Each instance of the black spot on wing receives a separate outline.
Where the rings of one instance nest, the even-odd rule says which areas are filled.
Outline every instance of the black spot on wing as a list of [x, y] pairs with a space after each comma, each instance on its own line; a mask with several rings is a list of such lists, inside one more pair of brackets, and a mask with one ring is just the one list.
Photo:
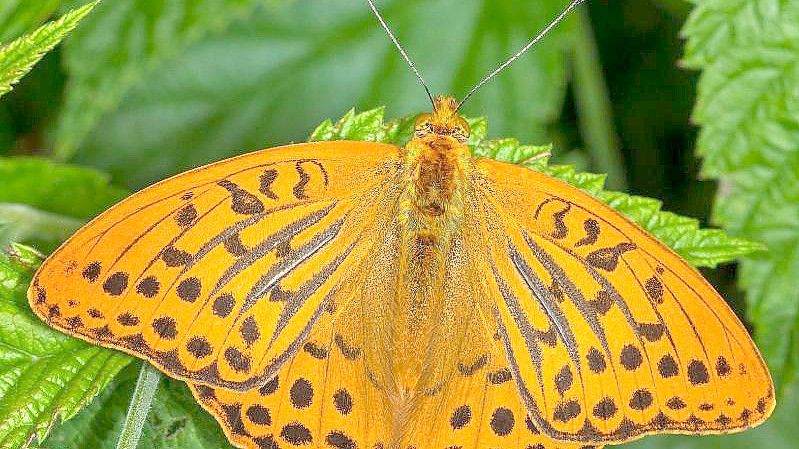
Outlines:
[[235, 305], [235, 300], [232, 295], [228, 293], [224, 293], [216, 298], [212, 306], [213, 313], [220, 318], [224, 318], [228, 316], [232, 311]]
[[280, 435], [286, 442], [295, 446], [310, 445], [313, 441], [311, 431], [301, 423], [294, 422], [286, 425], [282, 429]]
[[195, 277], [189, 277], [182, 280], [178, 285], [176, 289], [176, 293], [181, 300], [192, 303], [198, 299], [201, 293], [201, 283], [199, 279]]
[[472, 416], [471, 408], [467, 405], [462, 405], [454, 410], [450, 418], [450, 426], [455, 430], [461, 429], [468, 425], [471, 420]]
[[193, 357], [197, 359], [201, 359], [206, 357], [212, 354], [213, 350], [211, 345], [205, 337], [200, 336], [197, 336], [190, 338], [186, 345], [186, 349]]
[[162, 250], [161, 254], [161, 258], [168, 267], [177, 267], [185, 265], [192, 261], [192, 256], [188, 252], [178, 249], [171, 245], [169, 245]]
[[636, 347], [632, 345], [626, 345], [622, 350], [621, 354], [620, 359], [621, 364], [628, 370], [633, 371], [637, 369], [641, 366], [643, 362], [643, 358], [640, 350]]
[[128, 283], [128, 274], [124, 272], [116, 272], [107, 278], [103, 285], [103, 290], [108, 294], [112, 296], [118, 296], [122, 294], [127, 287]]
[[256, 404], [249, 407], [246, 412], [246, 415], [250, 421], [256, 424], [261, 425], [268, 426], [272, 424], [272, 418], [268, 408]]
[[175, 216], [175, 222], [181, 227], [188, 227], [192, 225], [198, 217], [198, 213], [196, 209], [192, 204], [188, 204], [179, 210]]
[[506, 408], [498, 407], [493, 414], [490, 423], [491, 428], [494, 433], [499, 436], [506, 436], [511, 433], [515, 424], [515, 419], [512, 411]]
[[310, 406], [314, 395], [314, 391], [311, 384], [307, 379], [300, 378], [295, 381], [290, 390], [290, 400], [293, 406], [298, 409], [303, 409]]
[[588, 245], [592, 245], [596, 243], [600, 234], [600, 230], [599, 225], [597, 221], [593, 219], [587, 219], [584, 223], [584, 229], [587, 235], [580, 240], [574, 245], [577, 247]]
[[227, 190], [231, 195], [231, 209], [238, 214], [247, 215], [251, 215], [263, 213], [265, 209], [264, 204], [253, 194], [241, 188], [236, 184], [228, 180], [220, 180], [217, 184]]
[[588, 254], [586, 261], [589, 265], [595, 268], [610, 272], [615, 270], [618, 265], [619, 259], [624, 253], [636, 249], [636, 245], [630, 242], [623, 242], [611, 248], [605, 248], [594, 251]]
[[223, 245], [227, 252], [234, 256], [238, 257], [243, 255], [247, 253], [248, 249], [243, 243], [240, 238], [239, 233], [232, 233], [229, 237], [224, 240]]
[[155, 319], [152, 323], [152, 326], [156, 334], [161, 338], [167, 340], [173, 340], [177, 335], [177, 328], [175, 320], [173, 318], [166, 316]]
[[353, 399], [351, 395], [347, 390], [342, 388], [336, 391], [333, 396], [334, 401], [334, 405], [337, 411], [343, 415], [347, 415], [351, 413], [353, 406]]
[[657, 366], [659, 374], [664, 378], [670, 378], [678, 375], [679, 371], [679, 368], [674, 358], [670, 355], [666, 354], [659, 359]]
[[244, 341], [247, 346], [251, 346], [253, 344], [259, 339], [261, 335], [259, 327], [254, 317], [253, 316], [249, 316], [243, 320], [240, 329], [240, 333]]
[[146, 298], [153, 298], [157, 296], [160, 289], [160, 284], [158, 280], [153, 276], [147, 276], [139, 282], [136, 288], [137, 293], [138, 293]]
[[329, 446], [335, 449], [356, 449], [357, 447], [356, 443], [348, 436], [344, 433], [340, 431], [331, 431], [326, 437], [326, 441]]
[[100, 262], [95, 261], [87, 265], [82, 272], [82, 276], [86, 279], [91, 282], [95, 282], [98, 278], [101, 271], [101, 266]]
[[709, 374], [706, 366], [703, 362], [696, 360], [692, 360], [688, 366], [688, 373], [689, 381], [694, 385], [707, 384], [709, 381]]

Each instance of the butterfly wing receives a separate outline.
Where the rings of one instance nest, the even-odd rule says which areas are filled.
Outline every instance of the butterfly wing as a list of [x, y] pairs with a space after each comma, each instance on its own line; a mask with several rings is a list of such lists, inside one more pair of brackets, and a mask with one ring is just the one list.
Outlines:
[[446, 449], [451, 448], [472, 449], [501, 447], [510, 448], [561, 449], [597, 449], [602, 446], [587, 445], [582, 442], [556, 441], [540, 430], [529, 414], [519, 395], [500, 341], [495, 339], [496, 332], [488, 332], [494, 325], [494, 319], [475, 310], [470, 325], [456, 354], [459, 361], [456, 368], [438, 389], [430, 391], [423, 396], [407, 426], [408, 434], [403, 444], [397, 447], [413, 447], [421, 449]]
[[483, 234], [479, 242], [485, 254], [484, 269], [491, 282], [492, 312], [500, 326], [500, 336], [520, 395], [537, 426], [554, 438], [573, 441], [619, 443], [652, 432], [707, 433], [730, 432], [752, 427], [768, 417], [775, 404], [771, 377], [751, 338], [731, 309], [700, 274], [666, 247], [606, 205], [566, 184], [526, 168], [489, 160], [479, 160], [472, 185], [483, 194]]
[[397, 200], [394, 177], [398, 171], [399, 149], [394, 146], [361, 142], [333, 142], [293, 145], [252, 153], [187, 172], [145, 189], [108, 210], [79, 231], [44, 263], [32, 282], [28, 297], [34, 311], [51, 325], [90, 342], [117, 349], [145, 358], [172, 376], [211, 385], [243, 390], [263, 385], [297, 350], [325, 309], [343, 274], [362, 262], [370, 234], [362, 231], [381, 227], [390, 207], [374, 207]]
[[449, 311], [436, 318], [445, 322], [451, 314], [466, 322], [445, 324], [438, 331], [446, 334], [446, 342], [436, 338], [424, 356], [429, 359], [422, 366], [434, 372], [422, 376], [421, 391], [404, 398], [398, 397], [389, 384], [393, 381], [381, 368], [381, 334], [390, 323], [372, 325], [371, 321], [388, 302], [379, 299], [389, 297], [396, 284], [390, 277], [396, 270], [397, 232], [384, 234], [382, 245], [373, 249], [370, 265], [360, 267], [350, 275], [364, 282], [347, 282], [334, 296], [334, 301], [348, 304], [343, 311], [325, 314], [300, 352], [260, 389], [240, 392], [195, 385], [191, 388], [202, 405], [215, 416], [232, 442], [240, 447], [250, 449], [305, 446], [349, 449], [360, 448], [475, 449], [485, 447], [529, 447], [537, 449], [595, 449], [582, 443], [567, 443], [554, 441], [535, 427], [520, 399], [500, 344], [495, 338], [494, 317], [483, 317], [477, 302], [463, 296], [482, 288], [480, 278], [462, 267], [469, 264], [457, 248], [448, 260], [443, 297], [464, 313], [458, 315]]
[[[245, 392], [241, 392], [192, 384], [191, 390], [202, 406], [218, 420], [231, 442], [239, 447], [251, 449], [290, 447], [372, 448], [381, 443], [387, 446], [391, 416], [387, 416], [383, 394], [368, 377], [364, 354], [364, 337], [359, 327], [352, 325], [359, 316], [358, 306], [339, 313], [326, 312], [298, 353], [270, 380], [261, 387]], [[337, 299], [352, 295], [354, 283], [347, 283], [336, 295]]]
[[219, 422], [232, 442], [240, 447], [253, 449], [296, 446], [350, 448], [390, 447], [395, 418], [386, 394], [386, 370], [378, 360], [382, 341], [391, 324], [381, 319], [384, 310], [397, 286], [396, 275], [398, 235], [396, 223], [380, 232], [375, 232], [378, 241], [370, 242], [364, 250], [370, 254], [367, 263], [357, 265], [343, 275], [339, 287], [331, 295], [331, 304], [302, 345], [302, 350], [283, 366], [276, 376], [259, 389], [243, 392], [193, 385], [192, 390], [199, 401]]

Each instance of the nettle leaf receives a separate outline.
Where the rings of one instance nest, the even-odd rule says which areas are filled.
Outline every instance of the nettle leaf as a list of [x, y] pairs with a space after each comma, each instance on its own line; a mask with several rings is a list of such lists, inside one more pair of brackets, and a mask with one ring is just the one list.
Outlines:
[[34, 65], [48, 52], [64, 39], [95, 6], [98, 2], [93, 2], [66, 14], [59, 19], [44, 25], [31, 33], [25, 35], [0, 48], [0, 97], [12, 90], [12, 86], [31, 70]]
[[35, 269], [41, 263], [41, 256], [31, 249], [20, 245], [14, 245], [6, 252], [0, 253], [0, 449], [20, 449], [43, 439], [54, 423], [71, 418], [93, 397], [103, 389], [116, 374], [130, 362], [131, 358], [121, 353], [94, 346], [51, 329], [30, 312], [25, 292]]
[[685, 62], [689, 67], [702, 70], [694, 119], [701, 127], [697, 147], [698, 154], [703, 157], [703, 174], [721, 181], [714, 209], [713, 219], [734, 236], [763, 242], [768, 250], [742, 259], [738, 283], [747, 292], [748, 315], [755, 329], [756, 340], [771, 369], [780, 390], [796, 379], [799, 365], [799, 291], [795, 286], [799, 265], [799, 120], [799, 2], [782, 2], [767, 0], [704, 0], [696, 5], [683, 31], [688, 40]]
[[104, 115], [114, 111], [130, 88], [142, 83], [148, 74], [155, 78], [161, 75], [153, 72], [160, 64], [180, 54], [189, 45], [207, 35], [224, 31], [234, 20], [249, 16], [255, 7], [269, 2], [271, 0], [115, 0], [98, 6], [97, 11], [75, 35], [65, 50], [65, 63], [69, 78], [65, 101], [56, 132], [56, 154], [62, 159], [67, 159], [73, 154], [89, 132], [96, 127]]
[[[208, 414], [201, 409], [183, 382], [163, 377], [161, 381], [142, 433], [138, 447], [143, 448], [174, 449], [197, 448], [232, 449], [216, 421]], [[41, 445], [43, 449], [114, 449], [128, 409], [128, 405], [135, 386], [140, 364], [136, 362], [121, 372], [108, 388], [83, 411], [73, 419], [55, 429], [45, 443]]]
[[35, 1], [25, 0], [4, 0], [0, 5], [0, 42], [15, 38], [36, 26], [57, 10], [60, 0], [39, 0]]
[[75, 231], [87, 220], [126, 196], [126, 191], [110, 185], [108, 176], [91, 169], [55, 163], [46, 159], [33, 157], [0, 158], [0, 244], [3, 248], [11, 241], [28, 243], [44, 251], [53, 249]]
[[[488, 157], [512, 163], [521, 164], [558, 178], [595, 196], [638, 224], [674, 250], [695, 267], [711, 267], [763, 249], [762, 245], [740, 238], [735, 238], [718, 229], [701, 229], [697, 220], [661, 210], [662, 203], [654, 199], [604, 190], [605, 176], [575, 171], [574, 167], [563, 165], [548, 165], [552, 146], [521, 145], [517, 139], [487, 139], [487, 120], [480, 118], [469, 120], [473, 130], [470, 142], [473, 155], [480, 157]], [[399, 145], [403, 145], [411, 138], [413, 130], [413, 116], [384, 123], [384, 108], [379, 108], [359, 113], [351, 110], [336, 123], [326, 119], [310, 136], [310, 140], [336, 140], [347, 139], [377, 141]]]
[[[69, 99], [56, 141], [73, 148], [80, 140], [75, 122], [100, 115], [99, 131], [91, 133], [76, 154], [75, 161], [102, 169], [138, 188], [164, 176], [239, 153], [304, 139], [308, 134], [308, 126], [354, 105], [387, 105], [396, 117], [429, 110], [427, 98], [364, 2], [333, 2], [326, 0], [285, 1], [270, 8], [262, 8], [224, 32], [211, 35], [184, 49], [171, 42], [153, 42], [175, 48], [174, 55], [142, 74], [142, 65], [134, 63], [139, 79], [120, 103], [116, 100], [112, 108], [100, 108], [125, 79], [108, 66], [76, 66], [96, 57], [87, 35], [101, 32], [93, 28], [117, 23], [126, 31], [127, 21], [138, 17], [123, 7], [129, 0], [101, 5], [91, 19], [71, 38], [65, 50], [72, 79], [70, 96], [84, 98], [80, 101]], [[378, 4], [432, 86], [440, 93], [462, 94], [503, 58], [513, 53], [564, 6], [561, 0], [518, 2], [427, 0], [381, 0]], [[566, 90], [566, 62], [571, 41], [571, 20], [556, 29], [551, 35], [464, 107], [492, 117], [493, 128], [529, 141], [547, 141], [546, 128], [559, 117]], [[136, 43], [121, 33], [120, 41], [108, 44], [123, 49]], [[441, 27], [441, 17], [447, 17], [448, 26]]]

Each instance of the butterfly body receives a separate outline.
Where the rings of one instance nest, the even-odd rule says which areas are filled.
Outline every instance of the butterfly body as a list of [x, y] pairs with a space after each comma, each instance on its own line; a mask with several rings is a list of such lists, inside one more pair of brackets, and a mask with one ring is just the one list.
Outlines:
[[366, 354], [374, 354], [373, 367], [382, 367], [383, 372], [375, 376], [385, 380], [380, 385], [387, 404], [391, 411], [393, 434], [390, 440], [397, 446], [414, 423], [414, 412], [427, 393], [436, 388], [457, 369], [457, 361], [447, 354], [450, 338], [463, 339], [467, 323], [452, 312], [462, 305], [452, 303], [462, 298], [449, 296], [444, 285], [454, 259], [462, 261], [462, 242], [452, 241], [461, 238], [465, 221], [464, 208], [469, 192], [469, 174], [476, 171], [465, 137], [469, 134], [464, 122], [451, 123], [446, 120], [454, 116], [454, 100], [440, 97], [436, 114], [429, 116], [430, 129], [421, 126], [414, 139], [401, 150], [397, 172], [399, 183], [403, 188], [397, 200], [396, 223], [384, 231], [397, 233], [391, 240], [400, 244], [385, 249], [397, 265], [383, 274], [382, 281], [397, 286], [387, 295], [375, 292], [373, 297], [391, 304], [381, 310], [380, 318], [366, 333], [380, 336], [385, 322], [391, 324], [383, 342], [367, 341], [364, 349]]
[[170, 178], [128, 198], [85, 226], [43, 264], [27, 293], [33, 310], [50, 325], [83, 339], [145, 358], [169, 375], [188, 381], [198, 401], [216, 417], [232, 442], [242, 448], [425, 449], [501, 447], [505, 448], [572, 449], [625, 442], [653, 432], [714, 433], [738, 431], [759, 424], [772, 412], [775, 400], [771, 378], [750, 336], [726, 304], [699, 273], [633, 223], [584, 192], [528, 168], [472, 157], [466, 143], [470, 130], [451, 99], [440, 98], [433, 112], [419, 118], [413, 140], [404, 147], [364, 142], [318, 142], [274, 148], [223, 161]]

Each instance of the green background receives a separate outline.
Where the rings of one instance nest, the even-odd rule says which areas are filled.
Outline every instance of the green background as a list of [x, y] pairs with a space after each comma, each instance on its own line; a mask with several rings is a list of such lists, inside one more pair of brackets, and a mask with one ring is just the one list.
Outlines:
[[[799, 50], [799, 2], [770, 0], [594, 0], [551, 34], [541, 45], [488, 85], [464, 108], [467, 115], [489, 117], [490, 137], [511, 136], [529, 144], [555, 143], [554, 160], [608, 175], [608, 187], [661, 199], [666, 209], [723, 227], [731, 234], [766, 243], [767, 251], [705, 273], [753, 330], [778, 382], [780, 400], [775, 417], [759, 429], [728, 437], [648, 437], [625, 448], [794, 448], [799, 446], [794, 380], [799, 354], [799, 295], [794, 285], [799, 269]], [[361, 0], [109, 0], [99, 5], [62, 47], [47, 56], [14, 91], [0, 99], [0, 156], [42, 155], [108, 172], [113, 188], [102, 188], [110, 179], [97, 178], [85, 192], [103, 192], [58, 199], [58, 185], [42, 194], [44, 210], [65, 219], [84, 220], [105, 203], [153, 181], [200, 164], [276, 144], [302, 140], [325, 118], [341, 116], [353, 106], [361, 110], [385, 105], [388, 118], [429, 110], [425, 95]], [[489, 70], [526, 41], [565, 5], [563, 0], [383, 0], [378, 4], [435, 92], [462, 95]], [[55, 432], [42, 448], [112, 446], [137, 369], [129, 366], [87, 410]], [[220, 438], [214, 423], [188, 403], [179, 383], [165, 383], [141, 447], [198, 447]], [[0, 6], [0, 42], [6, 42], [84, 1], [8, 1]], [[48, 249], [64, 236], [57, 235], [30, 241]]]

